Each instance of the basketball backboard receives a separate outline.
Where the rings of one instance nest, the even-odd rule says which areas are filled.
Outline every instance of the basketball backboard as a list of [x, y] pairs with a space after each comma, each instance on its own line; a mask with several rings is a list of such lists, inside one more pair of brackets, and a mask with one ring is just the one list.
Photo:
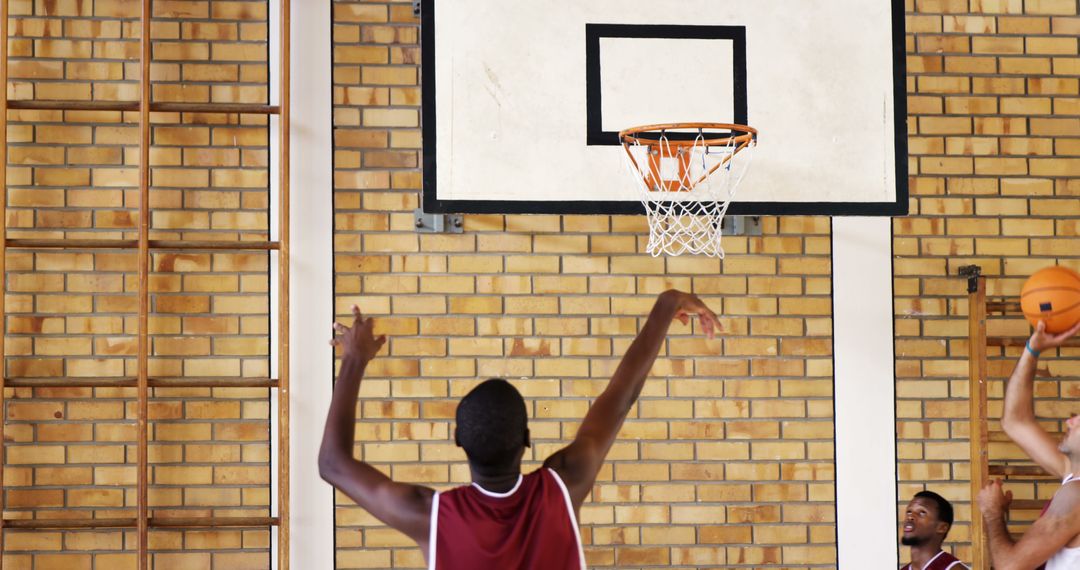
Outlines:
[[424, 183], [425, 212], [482, 213], [642, 213], [639, 194], [621, 161], [617, 131], [637, 125], [701, 121], [750, 125], [760, 132], [751, 168], [743, 180], [729, 214], [901, 215], [907, 213], [906, 134], [903, 0], [825, 0], [808, 4], [779, 0], [728, 1], [711, 0], [424, 0], [422, 4]]

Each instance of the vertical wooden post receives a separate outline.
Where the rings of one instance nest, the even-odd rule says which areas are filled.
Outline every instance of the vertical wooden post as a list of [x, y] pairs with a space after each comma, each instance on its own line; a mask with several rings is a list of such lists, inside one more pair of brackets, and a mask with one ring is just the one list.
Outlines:
[[279, 447], [278, 468], [278, 570], [289, 570], [289, 548], [290, 454], [289, 442], [290, 438], [289, 327], [289, 264], [290, 242], [289, 238], [290, 116], [290, 0], [280, 0], [280, 88], [279, 147], [280, 151], [279, 168], [279, 264], [278, 329], [279, 357], [278, 370], [279, 379], [278, 400], [278, 443]]
[[[6, 289], [6, 245], [7, 163], [8, 155], [7, 122], [8, 100], [7, 94], [8, 72], [8, 0], [0, 0], [0, 76], [0, 83], [3, 87], [3, 96], [0, 100], [0, 131], [4, 138], [0, 145], [0, 515], [6, 506], [6, 486], [4, 486], [4, 465], [6, 461], [5, 433], [6, 415], [5, 383], [7, 370], [6, 363], [6, 307], [5, 303]], [[0, 516], [0, 570], [3, 566], [4, 524], [2, 516]]]
[[969, 306], [969, 382], [971, 485], [971, 510], [972, 568], [989, 568], [990, 559], [982, 517], [975, 498], [988, 481], [988, 455], [987, 399], [986, 290], [985, 277], [974, 275], [968, 278]]
[[149, 239], [150, 135], [150, 72], [152, 52], [151, 30], [152, 0], [142, 0], [140, 23], [141, 31], [139, 124], [140, 128], [139, 155], [139, 215], [138, 238], [138, 292], [139, 300], [137, 366], [137, 503], [138, 570], [147, 570], [149, 557], [148, 546], [148, 527], [149, 523], [148, 502], [148, 391], [148, 370], [149, 344], [148, 329], [149, 295], [148, 287], [149, 273]]

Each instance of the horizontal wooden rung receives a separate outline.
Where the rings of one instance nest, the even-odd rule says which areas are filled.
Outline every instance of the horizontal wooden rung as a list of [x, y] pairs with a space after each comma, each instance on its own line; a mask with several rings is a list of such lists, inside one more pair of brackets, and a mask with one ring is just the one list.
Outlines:
[[279, 384], [278, 379], [263, 377], [173, 377], [171, 378], [149, 378], [149, 384], [150, 388], [176, 388], [201, 387], [216, 388], [220, 387], [255, 388], [276, 388]]
[[[149, 388], [188, 388], [195, 387], [218, 388], [276, 388], [279, 384], [278, 379], [265, 377], [170, 377], [166, 378], [148, 378]], [[8, 378], [3, 381], [6, 388], [60, 388], [137, 387], [138, 379], [133, 377], [97, 378], [71, 377], [51, 377], [47, 378]]]
[[[55, 248], [72, 249], [138, 249], [139, 244], [138, 240], [112, 240], [10, 238], [5, 241], [6, 246], [11, 248], [32, 249], [51, 249]], [[276, 250], [280, 249], [280, 241], [245, 241], [237, 240], [225, 241], [173, 240], [149, 240], [148, 245], [149, 249], [166, 250]]]
[[[244, 528], [278, 526], [279, 517], [150, 517], [148, 523], [150, 528]], [[111, 518], [109, 519], [3, 519], [3, 527], [11, 529], [96, 529], [119, 528], [137, 528], [137, 518]]]
[[19, 529], [91, 529], [114, 528], [136, 528], [137, 518], [104, 518], [102, 519], [3, 519], [4, 528]]
[[987, 301], [986, 308], [987, 312], [996, 313], [1021, 313], [1021, 306], [1019, 301]]
[[280, 107], [276, 105], [241, 103], [195, 103], [173, 102], [154, 102], [149, 105], [152, 112], [222, 113], [277, 115], [280, 114]]
[[8, 99], [7, 104], [8, 109], [17, 110], [49, 110], [72, 111], [125, 111], [138, 112], [141, 104], [137, 101], [94, 101], [72, 100], [16, 100]]
[[[1008, 435], [1008, 434], [1002, 431], [992, 431], [988, 433], [988, 441], [993, 442], [1004, 442], [1009, 443], [1013, 441]], [[1059, 433], [1050, 433], [1049, 436], [1055, 441], [1059, 441], [1063, 435]]]
[[[17, 110], [97, 111], [136, 112], [140, 110], [140, 101], [89, 101], [67, 100], [7, 100], [8, 109]], [[227, 103], [151, 102], [150, 112], [251, 114], [274, 115], [280, 114], [280, 107], [276, 105], [260, 104]]]
[[149, 249], [174, 250], [280, 250], [280, 241], [209, 241], [187, 240], [149, 240]]
[[1011, 510], [1015, 511], [1019, 510], [1032, 511], [1040, 511], [1045, 507], [1049, 500], [1033, 499], [1014, 499], [1011, 503]]
[[85, 388], [108, 387], [137, 387], [137, 379], [132, 377], [97, 378], [85, 377], [57, 377], [33, 378], [20, 377], [4, 379], [4, 386], [8, 388]]
[[[988, 336], [986, 339], [987, 346], [1002, 347], [1024, 347], [1030, 337], [1016, 337], [994, 336]], [[1063, 345], [1069, 347], [1080, 347], [1080, 337], [1073, 337]]]
[[244, 527], [277, 526], [279, 522], [279, 517], [192, 517], [188, 518], [172, 517], [150, 517], [149, 526], [153, 528], [203, 528]]
[[8, 248], [39, 249], [62, 248], [71, 249], [137, 249], [139, 245], [138, 240], [99, 239], [49, 239], [27, 238], [9, 238], [4, 241]]
[[1042, 467], [1035, 465], [990, 465], [988, 468], [990, 476], [1000, 476], [1004, 477], [1013, 476], [1038, 477], [1052, 477]]

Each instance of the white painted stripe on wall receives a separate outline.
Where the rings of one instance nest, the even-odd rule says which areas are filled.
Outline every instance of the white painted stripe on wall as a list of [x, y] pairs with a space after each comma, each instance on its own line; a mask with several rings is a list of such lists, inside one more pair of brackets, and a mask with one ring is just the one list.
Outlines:
[[895, 396], [891, 218], [835, 217], [832, 224], [835, 422], [838, 564], [841, 570], [860, 568], [870, 559], [877, 568], [897, 568]]
[[332, 488], [320, 480], [316, 458], [332, 391], [333, 360], [328, 343], [333, 317], [332, 197], [333, 183], [332, 140], [331, 3], [292, 0], [291, 5], [291, 37], [290, 230], [290, 290], [291, 478], [291, 524], [290, 553], [291, 569], [330, 570], [334, 568], [334, 517]]

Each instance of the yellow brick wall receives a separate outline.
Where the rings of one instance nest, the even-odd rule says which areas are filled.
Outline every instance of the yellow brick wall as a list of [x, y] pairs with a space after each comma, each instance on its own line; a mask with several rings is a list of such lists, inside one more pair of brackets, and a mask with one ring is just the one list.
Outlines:
[[[419, 200], [419, 29], [408, 2], [334, 2], [335, 304], [340, 315], [354, 302], [377, 317], [392, 341], [361, 392], [358, 454], [398, 477], [444, 488], [468, 480], [463, 456], [450, 440], [454, 403], [480, 377], [507, 376], [528, 396], [535, 440], [530, 467], [565, 443], [631, 340], [656, 293], [672, 286], [696, 291], [723, 315], [726, 335], [710, 343], [677, 326], [582, 515], [588, 559], [594, 567], [835, 567], [829, 222], [824, 218], [767, 218], [764, 237], [726, 239], [727, 261], [643, 256], [644, 220], [617, 216], [467, 216], [464, 235], [416, 234], [410, 217]], [[950, 538], [967, 554], [966, 294], [955, 269], [976, 262], [992, 276], [991, 293], [1016, 294], [1025, 274], [1057, 261], [1080, 269], [1080, 96], [1080, 20], [1074, 0], [907, 0], [907, 38], [912, 216], [894, 221], [899, 495], [930, 487], [957, 501], [959, 523]], [[6, 516], [116, 516], [133, 510], [134, 401], [131, 389], [9, 389]], [[11, 237], [131, 237], [136, 220], [137, 117], [113, 112], [11, 112], [8, 228]], [[134, 256], [117, 251], [11, 251], [7, 276], [9, 376], [124, 376], [134, 370]], [[269, 410], [265, 390], [176, 389], [155, 393], [151, 455], [154, 508], [164, 513], [266, 514]], [[202, 376], [267, 374], [267, 255], [162, 252], [153, 259], [152, 374]], [[185, 239], [264, 238], [268, 222], [266, 121], [248, 116], [154, 114], [154, 237]], [[12, 98], [130, 100], [137, 98], [137, 3], [132, 0], [11, 0]], [[154, 95], [158, 101], [266, 102], [266, 6], [262, 1], [156, 1]], [[133, 564], [131, 532], [7, 532], [5, 562], [12, 568], [126, 568]], [[267, 531], [153, 532], [159, 568], [261, 568], [268, 563]], [[338, 568], [421, 567], [420, 553], [340, 496], [336, 516]], [[1045, 367], [1040, 414], [1052, 418], [1076, 392], [1077, 352], [1066, 353]], [[997, 377], [1008, 373], [1004, 357], [993, 364]], [[1044, 497], [1050, 486], [1023, 491]]]
[[[897, 377], [898, 489], [902, 506], [917, 489], [930, 488], [957, 502], [959, 520], [950, 537], [964, 557], [970, 557], [967, 355], [968, 347], [966, 282], [956, 276], [959, 266], [978, 263], [988, 276], [989, 295], [1017, 296], [1026, 276], [1044, 266], [1058, 264], [1080, 269], [1080, 22], [1076, 0], [907, 0], [907, 30], [911, 216], [894, 221]], [[1036, 390], [1040, 402], [1035, 409], [1050, 430], [1060, 429], [1060, 420], [1073, 412], [1080, 353], [1073, 349], [1043, 358]], [[1019, 351], [990, 348], [992, 378], [1007, 377]], [[992, 321], [990, 334], [1025, 336], [1029, 328], [1021, 320], [1005, 319]], [[1047, 498], [1057, 486], [1054, 482], [1014, 486], [1018, 498]], [[994, 457], [1020, 456], [1012, 445], [996, 444], [990, 448]], [[991, 403], [991, 416], [1000, 417], [1000, 403]], [[1000, 399], [1001, 384], [992, 384], [991, 395]]]
[[[5, 516], [13, 518], [108, 518], [136, 516], [136, 393], [132, 388], [8, 389]], [[6, 372], [9, 377], [123, 377], [136, 375], [138, 288], [136, 254], [131, 251], [86, 248], [73, 250], [9, 249], [6, 276]], [[133, 112], [10, 111], [9, 115], [8, 238], [133, 239], [138, 225], [138, 116]], [[270, 516], [270, 392], [266, 389], [214, 388], [152, 389], [150, 404], [150, 515], [155, 517]], [[151, 377], [269, 377], [270, 257], [266, 252], [153, 251], [150, 272]], [[269, 129], [265, 116], [154, 113], [151, 152], [151, 240], [266, 240], [269, 232]], [[128, 101], [138, 100], [139, 2], [135, 0], [11, 0], [11, 98]], [[268, 95], [267, 6], [265, 1], [154, 1], [152, 87], [153, 101], [266, 103]], [[135, 568], [135, 532], [115, 531], [6, 531], [4, 569], [92, 568], [97, 570]], [[257, 528], [150, 532], [154, 569], [266, 569], [270, 560], [269, 530]]]
[[[830, 227], [828, 218], [767, 218], [763, 237], [725, 238], [728, 259], [654, 258], [642, 253], [647, 232], [643, 218], [633, 216], [467, 215], [463, 234], [417, 234], [411, 213], [419, 204], [420, 111], [418, 25], [407, 2], [335, 2], [334, 6], [335, 268], [336, 311], [343, 317], [353, 302], [378, 319], [379, 329], [390, 336], [388, 353], [371, 364], [359, 405], [357, 454], [399, 479], [446, 488], [469, 481], [464, 455], [451, 441], [455, 402], [480, 379], [504, 375], [527, 396], [535, 445], [527, 454], [527, 471], [570, 440], [590, 401], [602, 389], [659, 292], [672, 287], [695, 291], [721, 314], [726, 334], [711, 342], [677, 324], [580, 517], [590, 567], [660, 567], [803, 568], [835, 566]], [[420, 568], [424, 560], [417, 549], [339, 494], [336, 519], [338, 568]]]

